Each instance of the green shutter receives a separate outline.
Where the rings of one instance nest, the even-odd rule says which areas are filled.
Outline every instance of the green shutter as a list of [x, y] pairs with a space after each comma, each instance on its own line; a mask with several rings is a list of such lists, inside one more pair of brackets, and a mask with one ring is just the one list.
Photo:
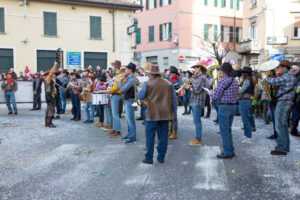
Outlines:
[[5, 21], [4, 8], [0, 8], [0, 33], [4, 33], [5, 31]]
[[146, 10], [150, 9], [149, 8], [149, 0], [146, 0]]
[[231, 0], [230, 4], [230, 8], [233, 9], [233, 0]]
[[208, 0], [204, 0], [204, 5], [208, 5]]
[[236, 26], [236, 41], [238, 44], [239, 40], [239, 31], [240, 31], [238, 26], [237, 28]]
[[225, 6], [225, 0], [221, 0], [221, 7], [224, 8]]
[[141, 28], [137, 28], [136, 37], [136, 44], [140, 44], [141, 42]]
[[154, 40], [154, 26], [149, 26], [149, 42], [153, 42]]
[[218, 0], [214, 0], [214, 6], [217, 7], [218, 5]]
[[168, 0], [168, 1], [169, 6], [172, 2], [171, 0]]
[[221, 25], [221, 42], [225, 41], [224, 40], [224, 27], [225, 26]]
[[218, 25], [214, 25], [214, 40], [217, 41], [218, 39]]
[[57, 15], [58, 14], [49, 12], [45, 12], [43, 13], [44, 19], [44, 35], [51, 36], [57, 36]]
[[90, 16], [90, 38], [99, 39], [103, 38], [102, 37], [101, 28], [102, 30], [101, 24], [102, 20], [101, 17]]
[[204, 24], [204, 40], [207, 40], [208, 38], [208, 24]]
[[168, 39], [171, 40], [172, 38], [172, 23], [170, 21], [169, 26], [169, 32]]
[[160, 0], [160, 7], [164, 6], [163, 5], [163, 0]]
[[159, 27], [159, 38], [161, 42], [163, 39], [163, 24], [160, 24]]
[[154, 0], [154, 8], [157, 8], [157, 0]]
[[237, 0], [237, 10], [241, 9], [240, 8], [240, 0]]
[[230, 26], [230, 31], [229, 36], [230, 34], [230, 40], [228, 41], [233, 42], [233, 28], [234, 27]]

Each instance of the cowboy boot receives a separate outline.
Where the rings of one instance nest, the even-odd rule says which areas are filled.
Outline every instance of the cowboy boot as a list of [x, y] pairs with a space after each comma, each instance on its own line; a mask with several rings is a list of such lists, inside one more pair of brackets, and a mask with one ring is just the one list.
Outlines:
[[177, 139], [177, 132], [173, 131], [175, 132], [172, 132], [171, 136], [167, 138], [170, 139]]
[[74, 114], [72, 119], [70, 120], [76, 120], [77, 119], [77, 115], [75, 114]]
[[54, 128], [57, 127], [53, 125], [52, 121], [52, 117], [48, 117], [48, 120], [49, 128]]
[[73, 121], [80, 121], [81, 119], [81, 115], [78, 115], [76, 119]]

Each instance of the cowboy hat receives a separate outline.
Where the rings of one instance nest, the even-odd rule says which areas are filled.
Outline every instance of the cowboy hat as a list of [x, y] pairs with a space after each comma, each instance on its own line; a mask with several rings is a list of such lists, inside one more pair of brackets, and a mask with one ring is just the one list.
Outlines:
[[161, 74], [159, 67], [157, 64], [152, 64], [149, 71], [147, 72], [150, 74], [157, 75]]
[[222, 63], [224, 64], [218, 68], [218, 69], [222, 71], [228, 75], [232, 75], [234, 70], [233, 69], [231, 64], [227, 62], [224, 62], [226, 63]]
[[152, 63], [148, 62], [141, 68], [145, 70], [145, 71], [149, 71], [151, 66], [151, 64]]
[[252, 70], [250, 67], [246, 66], [242, 68], [241, 72], [243, 73], [247, 73], [251, 75], [253, 71]]
[[170, 73], [174, 73], [178, 76], [180, 76], [180, 75], [177, 68], [175, 66], [171, 66], [170, 69]]
[[133, 63], [131, 62], [125, 67], [132, 70], [132, 72], [135, 72], [136, 70], [136, 65]]

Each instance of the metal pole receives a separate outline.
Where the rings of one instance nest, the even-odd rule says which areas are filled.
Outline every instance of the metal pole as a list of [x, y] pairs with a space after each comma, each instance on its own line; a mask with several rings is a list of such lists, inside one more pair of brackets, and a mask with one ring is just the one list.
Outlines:
[[113, 19], [113, 52], [115, 52], [115, 8], [113, 8], [113, 13], [112, 11]]
[[236, 30], [236, 12], [235, 5], [233, 5], [234, 13], [234, 31], [233, 29], [234, 38], [233, 36], [234, 40], [233, 42], [234, 44], [234, 51], [236, 51], [236, 37], [237, 39]]

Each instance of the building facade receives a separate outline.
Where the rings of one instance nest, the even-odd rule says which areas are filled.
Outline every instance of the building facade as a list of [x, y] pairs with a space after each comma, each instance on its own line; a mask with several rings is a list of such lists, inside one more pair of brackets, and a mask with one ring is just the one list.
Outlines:
[[137, 0], [134, 2], [142, 4], [144, 8], [136, 12], [134, 17], [138, 19], [138, 29], [136, 35], [136, 42], [134, 58], [142, 65], [148, 62], [158, 63], [163, 68], [167, 68], [173, 65], [182, 69], [188, 69], [201, 58], [211, 58], [211, 55], [204, 49], [201, 41], [205, 40], [216, 41], [221, 40], [222, 44], [231, 44], [231, 50], [223, 60], [227, 61], [231, 60], [237, 63], [241, 62], [240, 57], [236, 51], [238, 46], [237, 44], [242, 37], [242, 24], [243, 0], [152, 0]]
[[133, 53], [132, 44], [132, 38], [127, 32], [127, 28], [133, 24], [133, 15], [134, 11], [141, 8], [141, 5], [126, 2], [113, 0], [109, 1], [95, 0], [76, 0], [72, 1], [62, 0], [50, 0], [46, 1], [40, 0], [0, 0], [0, 72], [7, 72], [12, 66], [16, 72], [23, 71], [26, 65], [32, 72], [49, 69], [52, 66], [55, 60], [57, 48], [61, 48], [63, 56], [63, 65], [65, 69], [84, 67], [91, 65], [95, 68], [97, 64], [104, 68], [108, 67], [111, 62], [116, 59], [120, 60], [125, 64], [131, 61]]
[[254, 69], [258, 69], [260, 64], [268, 60], [277, 60], [288, 59], [294, 64], [300, 64], [300, 0], [244, 0], [244, 6], [243, 33], [244, 39], [239, 45], [238, 50], [242, 57], [242, 61], [243, 65], [249, 65]]

